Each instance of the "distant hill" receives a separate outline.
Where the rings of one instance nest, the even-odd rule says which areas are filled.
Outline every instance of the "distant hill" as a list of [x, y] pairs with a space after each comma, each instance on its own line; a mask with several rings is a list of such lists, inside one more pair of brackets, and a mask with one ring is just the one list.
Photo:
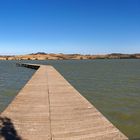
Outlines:
[[90, 55], [74, 54], [61, 54], [63, 53], [57, 54], [52, 54], [54, 53], [48, 54], [44, 52], [38, 52], [36, 53], [35, 53], [24, 55], [7, 56], [0, 56], [0, 60], [66, 60], [73, 59], [77, 60], [90, 59], [140, 59], [140, 53], [134, 54], [127, 54], [115, 53], [103, 55]]
[[38, 53], [33, 53], [29, 55], [39, 55], [37, 54], [42, 55], [46, 55], [48, 53], [42, 52], [36, 52]]

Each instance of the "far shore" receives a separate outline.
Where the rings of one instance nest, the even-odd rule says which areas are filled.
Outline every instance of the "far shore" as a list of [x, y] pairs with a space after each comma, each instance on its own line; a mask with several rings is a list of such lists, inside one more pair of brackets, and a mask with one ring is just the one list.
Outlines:
[[140, 53], [134, 54], [123, 54], [117, 53], [102, 55], [90, 55], [74, 54], [49, 54], [40, 52], [40, 53], [29, 54], [25, 55], [21, 55], [5, 56], [7, 55], [3, 56], [1, 54], [0, 59], [1, 60], [71, 60], [71, 59], [75, 60], [79, 60], [94, 59], [140, 59]]

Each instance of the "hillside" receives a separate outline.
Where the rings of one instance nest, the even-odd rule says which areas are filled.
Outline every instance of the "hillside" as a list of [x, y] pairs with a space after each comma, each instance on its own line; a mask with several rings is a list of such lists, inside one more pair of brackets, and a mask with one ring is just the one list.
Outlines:
[[77, 60], [88, 59], [140, 59], [140, 54], [121, 54], [117, 53], [102, 55], [89, 55], [73, 54], [49, 54], [42, 52], [37, 52], [39, 53], [34, 53], [25, 55], [21, 55], [9, 56], [0, 56], [0, 60], [66, 60], [73, 59]]

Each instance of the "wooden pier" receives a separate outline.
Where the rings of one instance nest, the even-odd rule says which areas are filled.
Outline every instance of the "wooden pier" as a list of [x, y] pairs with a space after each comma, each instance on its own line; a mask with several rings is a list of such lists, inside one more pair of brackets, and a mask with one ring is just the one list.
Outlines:
[[[25, 67], [38, 69], [29, 81], [19, 93], [8, 107], [2, 113], [0, 118], [1, 122], [0, 121], [1, 130], [4, 130], [0, 137], [0, 140], [3, 140], [5, 137], [5, 140], [127, 140], [128, 138], [122, 133], [110, 122], [90, 103], [73, 87], [67, 82], [61, 74], [56, 71], [54, 67], [45, 65], [24, 64], [20, 64], [20, 66], [25, 66]], [[11, 137], [11, 139], [6, 139], [6, 137]]]

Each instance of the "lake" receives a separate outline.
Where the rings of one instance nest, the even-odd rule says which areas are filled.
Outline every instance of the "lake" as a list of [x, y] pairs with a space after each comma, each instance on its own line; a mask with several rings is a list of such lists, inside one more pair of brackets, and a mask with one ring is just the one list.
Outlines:
[[[35, 61], [21, 61], [24, 62], [43, 64], [49, 64], [54, 66], [71, 84], [99, 110], [117, 127], [126, 135], [130, 138], [140, 138], [140, 78], [140, 59], [129, 59], [111, 60], [105, 59], [107, 60], [57, 60]], [[0, 111], [2, 112], [6, 107], [10, 103], [20, 90], [30, 78], [34, 74], [35, 70], [30, 69], [21, 67], [18, 67], [15, 65], [17, 61], [0, 61]]]

